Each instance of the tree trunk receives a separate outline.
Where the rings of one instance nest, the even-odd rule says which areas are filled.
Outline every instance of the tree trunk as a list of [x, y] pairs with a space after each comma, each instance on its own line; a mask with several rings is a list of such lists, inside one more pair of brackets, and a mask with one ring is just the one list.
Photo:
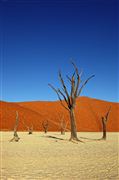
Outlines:
[[65, 135], [66, 124], [65, 121], [61, 121], [61, 135]]
[[28, 127], [28, 133], [29, 135], [33, 133], [33, 129]]
[[45, 135], [47, 133], [47, 129], [45, 129], [44, 133], [45, 131]]
[[106, 122], [104, 118], [102, 118], [102, 125], [103, 131], [103, 135], [102, 139], [106, 140]]
[[77, 132], [76, 126], [76, 122], [75, 117], [74, 108], [73, 108], [71, 109], [70, 110], [70, 117], [71, 131], [71, 136], [70, 140], [74, 140], [78, 141]]
[[29, 130], [28, 134], [30, 134], [28, 135], [32, 134], [32, 130]]
[[65, 130], [63, 129], [61, 129], [61, 135], [65, 135]]
[[12, 141], [18, 142], [20, 138], [19, 137], [16, 131], [14, 133], [14, 137], [9, 141], [12, 142], [14, 142]]

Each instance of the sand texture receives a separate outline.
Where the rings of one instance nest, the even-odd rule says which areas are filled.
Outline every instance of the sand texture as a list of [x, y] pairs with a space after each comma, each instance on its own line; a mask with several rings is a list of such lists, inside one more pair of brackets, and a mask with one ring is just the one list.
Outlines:
[[1, 176], [1, 180], [33, 180], [37, 179], [48, 180], [109, 180], [107, 179], [115, 180], [119, 180], [118, 170], [119, 164], [118, 157], [119, 143], [118, 141], [119, 133], [108, 133], [107, 141], [95, 141], [91, 139], [100, 138], [102, 134], [100, 133], [78, 133], [78, 137], [85, 137], [80, 139], [86, 143], [79, 142], [78, 144], [69, 142], [70, 133], [66, 133], [65, 135], [60, 135], [60, 132], [49, 132], [46, 135], [42, 132], [34, 132], [33, 135], [30, 135], [26, 132], [17, 132], [21, 138], [19, 142], [8, 142], [13, 136], [13, 132], [1, 132]]

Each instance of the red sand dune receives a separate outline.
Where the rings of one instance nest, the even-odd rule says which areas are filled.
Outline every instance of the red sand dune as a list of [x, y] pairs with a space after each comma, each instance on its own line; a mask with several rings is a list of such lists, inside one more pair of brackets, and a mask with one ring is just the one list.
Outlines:
[[[48, 120], [49, 122], [49, 131], [59, 131], [60, 129], [60, 120], [62, 116], [64, 117], [65, 121], [69, 122], [68, 123], [67, 128], [70, 129], [69, 119], [69, 115], [67, 110], [62, 107], [59, 101], [51, 102], [43, 102], [39, 101], [29, 102], [13, 103], [5, 102], [1, 101], [0, 114], [0, 130], [13, 130], [14, 125], [15, 121], [16, 111], [20, 112], [19, 113], [19, 117], [20, 121], [19, 125], [18, 130], [24, 131], [27, 130], [23, 123], [24, 121], [26, 125], [31, 126], [31, 124], [33, 124], [34, 130], [41, 131], [42, 129], [42, 121], [44, 120]], [[115, 103], [109, 102], [104, 101], [86, 97], [81, 97], [77, 99], [77, 104], [75, 112], [76, 112], [77, 130], [80, 131], [101, 131], [101, 117], [104, 116], [110, 106], [111, 106], [111, 112], [110, 112], [107, 126], [107, 130], [111, 132], [118, 132], [119, 130], [119, 103]]]

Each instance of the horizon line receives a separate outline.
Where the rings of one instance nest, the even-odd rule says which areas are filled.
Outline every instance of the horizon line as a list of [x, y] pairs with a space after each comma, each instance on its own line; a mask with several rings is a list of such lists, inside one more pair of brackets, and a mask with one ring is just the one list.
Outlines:
[[[59, 100], [29, 100], [17, 101], [13, 101], [1, 100], [0, 98], [0, 102], [13, 103], [19, 103], [32, 102], [58, 102], [61, 100], [57, 99]], [[119, 103], [118, 99], [117, 101], [111, 101], [97, 98], [93, 97], [85, 96], [80, 96], [76, 99], [83, 98], [92, 99], [96, 100], [101, 101], [112, 103]], [[63, 99], [62, 101], [64, 101]]]

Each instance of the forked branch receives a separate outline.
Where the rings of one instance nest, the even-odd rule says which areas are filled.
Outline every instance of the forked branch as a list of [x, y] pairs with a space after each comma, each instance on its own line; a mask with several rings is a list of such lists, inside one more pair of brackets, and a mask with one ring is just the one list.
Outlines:
[[68, 101], [69, 107], [71, 105], [70, 101], [70, 97], [68, 93], [68, 91], [66, 87], [63, 79], [60, 71], [59, 72], [59, 79], [63, 88], [65, 95], [66, 93], [66, 98]]
[[69, 109], [64, 105], [62, 100], [59, 94], [59, 93], [62, 94], [63, 97], [67, 105], [67, 100], [65, 96], [61, 91], [61, 90], [58, 89], [58, 90], [55, 88], [50, 84], [48, 84], [55, 92], [57, 95], [59, 99], [61, 104], [65, 109], [69, 111]]
[[89, 77], [82, 85], [79, 90], [78, 95], [79, 97], [83, 89], [88, 82], [91, 78], [95, 77], [95, 75], [93, 75]]
[[107, 122], [108, 118], [111, 108], [111, 106], [110, 106], [105, 116]]
[[[71, 136], [70, 140], [72, 140], [79, 141], [77, 136], [77, 132], [75, 116], [75, 112], [76, 100], [77, 98], [80, 94], [82, 90], [89, 80], [93, 77], [94, 77], [94, 75], [90, 76], [82, 85], [79, 89], [79, 87], [81, 82], [81, 76], [82, 72], [80, 73], [79, 74], [78, 69], [74, 63], [72, 61], [72, 64], [74, 68], [75, 71], [74, 72], [70, 78], [68, 75], [66, 76], [67, 78], [70, 82], [70, 92], [68, 92], [68, 88], [67, 88], [63, 79], [62, 76], [61, 72], [59, 72], [59, 78], [61, 85], [61, 89], [55, 89], [50, 83], [49, 85], [55, 92], [57, 95], [63, 107], [69, 111], [70, 119], [71, 132]], [[62, 100], [61, 98], [62, 96], [66, 104], [66, 106], [64, 105]], [[61, 125], [64, 129], [64, 121], [63, 123], [62, 121]]]

